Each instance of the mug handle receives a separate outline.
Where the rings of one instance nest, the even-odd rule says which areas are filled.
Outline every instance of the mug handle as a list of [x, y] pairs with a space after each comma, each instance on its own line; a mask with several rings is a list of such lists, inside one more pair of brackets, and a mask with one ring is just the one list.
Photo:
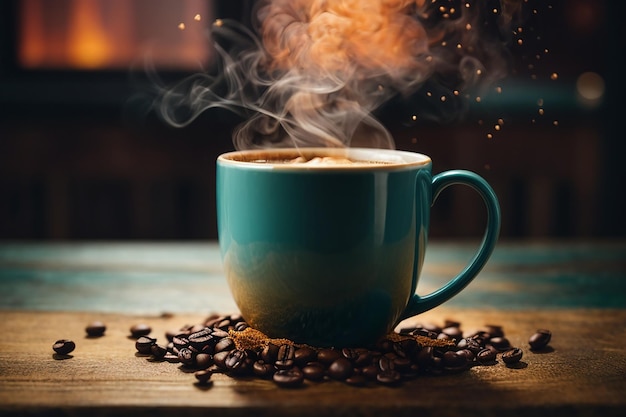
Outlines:
[[[482, 242], [477, 252], [467, 266], [455, 277], [449, 281], [441, 288], [425, 296], [413, 294], [399, 321], [432, 309], [453, 297], [466, 287], [477, 275], [486, 263], [493, 251], [499, 235], [501, 220], [500, 210], [497, 196], [489, 184], [480, 176], [470, 171], [462, 170], [451, 170], [440, 173], [432, 178], [432, 205], [443, 190], [449, 186], [459, 184], [468, 186], [477, 191], [484, 201], [487, 209], [487, 223]], [[417, 277], [414, 277], [415, 282]]]

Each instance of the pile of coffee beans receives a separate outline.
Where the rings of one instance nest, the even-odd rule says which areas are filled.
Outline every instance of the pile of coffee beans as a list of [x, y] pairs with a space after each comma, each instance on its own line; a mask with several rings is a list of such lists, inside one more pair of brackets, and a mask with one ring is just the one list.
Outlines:
[[[299, 387], [306, 381], [317, 381], [336, 380], [360, 387], [375, 384], [396, 385], [424, 374], [440, 374], [462, 372], [474, 366], [496, 365], [499, 358], [506, 366], [513, 367], [519, 366], [523, 355], [522, 349], [511, 345], [500, 326], [489, 325], [483, 330], [464, 336], [459, 322], [447, 321], [444, 326], [424, 325], [401, 329], [378, 341], [375, 346], [364, 348], [320, 348], [296, 344], [286, 339], [270, 339], [261, 333], [249, 327], [240, 315], [210, 316], [204, 323], [166, 333], [167, 344], [161, 345], [156, 338], [143, 334], [136, 339], [135, 346], [138, 353], [148, 356], [153, 360], [181, 363], [188, 369], [196, 369], [195, 375], [199, 385], [210, 385], [213, 373], [221, 373], [236, 377], [256, 377], [271, 380], [281, 387]], [[536, 351], [546, 348], [552, 336], [549, 330], [539, 330], [528, 339], [531, 350]]]

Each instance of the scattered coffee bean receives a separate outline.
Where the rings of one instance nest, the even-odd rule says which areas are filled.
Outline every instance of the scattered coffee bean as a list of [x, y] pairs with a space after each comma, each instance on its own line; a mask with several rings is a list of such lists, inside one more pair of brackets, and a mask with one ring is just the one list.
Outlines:
[[523, 355], [522, 349], [518, 348], [512, 348], [512, 349], [505, 351], [502, 355], [502, 359], [505, 364], [512, 364], [516, 363], [520, 361]]
[[546, 347], [549, 343], [552, 335], [550, 330], [543, 329], [539, 329], [537, 332], [530, 336], [528, 343], [529, 343], [531, 350], [540, 350]]
[[328, 369], [328, 375], [332, 378], [339, 380], [344, 380], [351, 376], [353, 372], [353, 367], [351, 362], [347, 359], [343, 357], [340, 357], [331, 364]]
[[484, 365], [494, 363], [496, 359], [496, 351], [488, 348], [486, 348], [482, 350], [476, 355], [476, 358], [479, 363]]
[[299, 368], [295, 366], [289, 369], [284, 369], [276, 371], [273, 376], [273, 381], [279, 385], [285, 387], [294, 387], [302, 384], [304, 379], [304, 375]]
[[134, 325], [130, 327], [131, 336], [135, 338], [138, 338], [142, 336], [146, 336], [151, 333], [152, 329], [149, 325], [143, 323], [139, 323]]
[[194, 373], [194, 375], [200, 385], [207, 385], [211, 383], [212, 383], [211, 378], [213, 374], [213, 372], [207, 369], [203, 369]]
[[[151, 354], [152, 358], [177, 363], [200, 370], [195, 373], [199, 385], [212, 385], [211, 377], [213, 373], [220, 372], [235, 377], [256, 377], [270, 380], [282, 387], [294, 387], [302, 385], [305, 380], [321, 382], [331, 380], [341, 381], [349, 385], [364, 386], [371, 384], [395, 385], [423, 374], [439, 375], [465, 371], [473, 366], [497, 364], [497, 355], [501, 355], [502, 361], [508, 366], [513, 366], [520, 361], [523, 354], [522, 350], [511, 346], [501, 327], [496, 325], [487, 325], [486, 329], [464, 336], [459, 322], [447, 320], [443, 327], [432, 325], [403, 328], [400, 333], [392, 334], [368, 348], [318, 348], [298, 345], [288, 341], [268, 338], [250, 327], [240, 316], [215, 316], [198, 325], [188, 325], [177, 331], [165, 334], [169, 342], [165, 347], [157, 344], [156, 340], [144, 335], [136, 339], [136, 348], [139, 353]], [[546, 346], [550, 338], [550, 331], [539, 330], [528, 340], [532, 349], [539, 349]]]
[[104, 335], [106, 329], [106, 325], [103, 322], [99, 321], [95, 321], [88, 324], [85, 329], [86, 332], [89, 337], [99, 337]]
[[59, 339], [61, 340], [57, 340], [53, 345], [52, 348], [57, 354], [62, 355], [67, 355], [72, 352], [75, 348], [76, 347], [75, 343], [71, 340], [67, 339]]
[[151, 347], [156, 343], [156, 339], [148, 337], [149, 336], [141, 336], [136, 340], [135, 345], [137, 352], [141, 354], [151, 354], [152, 352]]
[[492, 337], [490, 340], [491, 347], [492, 346], [499, 351], [504, 351], [508, 350], [511, 346], [509, 341], [507, 338], [503, 337]]

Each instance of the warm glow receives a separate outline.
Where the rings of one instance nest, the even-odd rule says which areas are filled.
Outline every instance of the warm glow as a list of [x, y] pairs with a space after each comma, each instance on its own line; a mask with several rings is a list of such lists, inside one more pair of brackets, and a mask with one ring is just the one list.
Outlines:
[[[20, 65], [25, 68], [82, 69], [127, 69], [132, 66], [148, 63], [158, 68], [176, 68], [197, 70], [209, 62], [212, 54], [211, 42], [202, 16], [211, 16], [211, 3], [203, 0], [169, 0], [161, 1], [145, 9], [147, 3], [133, 0], [61, 0], [57, 1], [35, 0], [21, 0], [20, 5], [19, 43], [18, 54]], [[178, 30], [178, 24], [186, 24], [186, 31]]]

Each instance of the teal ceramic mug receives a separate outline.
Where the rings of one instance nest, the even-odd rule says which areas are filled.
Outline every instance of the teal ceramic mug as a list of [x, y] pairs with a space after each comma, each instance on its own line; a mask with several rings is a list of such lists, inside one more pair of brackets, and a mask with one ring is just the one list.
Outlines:
[[[254, 150], [226, 153], [217, 158], [217, 203], [218, 233], [225, 274], [234, 299], [242, 315], [251, 326], [274, 338], [286, 338], [315, 346], [355, 347], [369, 345], [388, 333], [403, 319], [431, 309], [456, 295], [479, 273], [494, 249], [500, 229], [500, 213], [496, 195], [484, 179], [470, 171], [454, 170], [432, 176], [432, 161], [427, 155], [404, 151], [358, 148], [303, 148]], [[431, 206], [441, 191], [453, 184], [467, 185], [477, 191], [485, 202], [488, 216], [484, 238], [474, 257], [462, 271], [441, 288], [427, 295], [417, 295], [416, 290], [426, 250]], [[330, 158], [330, 163], [318, 163], [321, 158]], [[294, 162], [298, 158], [308, 163]], [[353, 163], [341, 163], [344, 158]]]

